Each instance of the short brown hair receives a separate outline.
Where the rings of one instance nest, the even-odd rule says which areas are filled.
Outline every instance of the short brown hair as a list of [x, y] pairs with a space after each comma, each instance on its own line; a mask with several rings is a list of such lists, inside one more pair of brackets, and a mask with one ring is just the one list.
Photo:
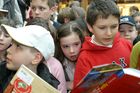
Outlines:
[[120, 14], [119, 9], [115, 3], [111, 0], [95, 0], [91, 1], [91, 2], [88, 8], [87, 13], [86, 19], [88, 24], [91, 26], [93, 26], [96, 21], [98, 18], [98, 17], [107, 18], [111, 15], [116, 17], [117, 19], [118, 17], [118, 22], [120, 18]]
[[[56, 1], [57, 0], [41, 0], [43, 1], [47, 1], [48, 6], [51, 8], [57, 4]], [[30, 0], [31, 3], [33, 0]]]

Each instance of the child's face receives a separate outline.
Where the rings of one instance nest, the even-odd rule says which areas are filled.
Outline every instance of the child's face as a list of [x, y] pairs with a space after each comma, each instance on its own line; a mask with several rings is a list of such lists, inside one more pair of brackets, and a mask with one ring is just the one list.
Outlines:
[[134, 16], [134, 19], [136, 23], [136, 25], [140, 25], [140, 16], [136, 16], [135, 18]]
[[50, 15], [49, 9], [50, 11], [50, 9], [48, 5], [48, 1], [46, 0], [32, 0], [31, 5], [31, 10], [33, 18], [39, 17], [44, 19], [48, 19]]
[[121, 37], [125, 38], [133, 42], [133, 41], [136, 37], [137, 36], [137, 32], [135, 26], [132, 26], [128, 24], [121, 24], [119, 28], [119, 31], [121, 35]]
[[71, 61], [74, 62], [77, 60], [81, 47], [81, 41], [79, 37], [76, 33], [73, 33], [68, 36], [64, 37], [60, 39], [60, 45], [63, 52], [66, 58]]
[[112, 45], [113, 43], [114, 38], [115, 36], [118, 31], [118, 27], [119, 23], [118, 18], [114, 17], [115, 16], [110, 15], [107, 19], [98, 17], [98, 18], [95, 23], [92, 27], [88, 25], [88, 27], [92, 34], [93, 33], [95, 36], [95, 41], [99, 44], [105, 46]]
[[9, 35], [9, 34], [5, 32], [5, 31], [0, 28], [0, 51], [4, 51], [5, 50], [10, 46], [12, 39]]
[[11, 47], [7, 49], [7, 58], [6, 56], [7, 65], [6, 65], [8, 69], [13, 70], [17, 70], [21, 65], [22, 64], [27, 65], [25, 66], [30, 66], [31, 63], [34, 57], [34, 55], [35, 54], [31, 53], [31, 49], [28, 47], [22, 45], [15, 42], [14, 41]]

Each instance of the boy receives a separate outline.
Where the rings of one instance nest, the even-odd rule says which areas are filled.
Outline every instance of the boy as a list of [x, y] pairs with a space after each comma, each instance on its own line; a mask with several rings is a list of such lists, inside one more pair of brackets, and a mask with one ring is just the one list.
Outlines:
[[[6, 32], [1, 29], [1, 25], [0, 27], [0, 62], [5, 61], [6, 55], [6, 51], [7, 49], [10, 45], [12, 41], [12, 39], [8, 34], [7, 32]], [[0, 25], [3, 24], [4, 24], [14, 27], [16, 26], [13, 20], [9, 19], [5, 17], [0, 17]]]
[[[10, 48], [8, 50], [7, 48], [7, 53], [6, 62], [4, 62], [0, 63], [0, 74], [1, 72], [0, 79], [0, 85], [2, 88], [3, 91], [5, 89], [19, 67], [23, 64], [25, 65], [35, 73], [38, 75], [47, 82], [56, 88], [58, 87], [59, 81], [52, 76], [49, 72], [48, 68], [43, 63], [44, 60], [48, 60], [49, 58], [49, 57], [53, 56], [54, 52], [54, 44], [53, 39], [49, 32], [44, 28], [40, 26], [32, 25], [19, 28], [15, 28], [4, 25], [2, 25], [3, 30], [7, 31], [8, 34], [12, 37], [13, 41], [13, 42]], [[39, 34], [38, 32], [39, 30]]]
[[[59, 61], [54, 57], [50, 57], [49, 59], [44, 62], [44, 65], [45, 63], [48, 67], [50, 72], [54, 77], [55, 75], [55, 78], [59, 80], [60, 84], [59, 83], [58, 90], [62, 93], [66, 93], [67, 92], [66, 89], [66, 82], [63, 69], [62, 64], [59, 62], [61, 61]], [[55, 42], [56, 37], [56, 35], [52, 30], [51, 32], [48, 28], [48, 25], [46, 21], [47, 20], [45, 20], [42, 18], [34, 18], [30, 20], [27, 24], [28, 25], [38, 25], [43, 27], [49, 31], [50, 31], [50, 33], [52, 36]]]
[[53, 14], [53, 11], [52, 11], [55, 7], [56, 2], [54, 1], [56, 0], [31, 0], [30, 6], [31, 4], [31, 10], [32, 16], [33, 18], [38, 17], [40, 17], [48, 20], [52, 12]]
[[[86, 37], [81, 50], [79, 57], [77, 61], [75, 72], [74, 81], [74, 87], [76, 87], [76, 86], [85, 75], [95, 66], [114, 63], [119, 64], [123, 67], [128, 67], [129, 65], [129, 59], [131, 48], [131, 43], [121, 38], [118, 37], [120, 37], [118, 32], [119, 20], [120, 15], [119, 10], [115, 3], [113, 1], [109, 0], [93, 0], [95, 1], [91, 2], [89, 6], [87, 11], [87, 15], [86, 19], [88, 27], [91, 33], [93, 33], [93, 36], [91, 37]], [[80, 93], [82, 92], [78, 92], [76, 93]]]
[[130, 16], [122, 16], [120, 19], [119, 30], [121, 37], [122, 37], [128, 40], [133, 43], [134, 39], [137, 37], [137, 33], [136, 26], [134, 19]]
[[[51, 14], [52, 16], [53, 14], [56, 10], [57, 10], [58, 6], [57, 4], [59, 3], [55, 1], [57, 0], [31, 0], [31, 4], [30, 2], [31, 7], [31, 11], [32, 15], [30, 15], [34, 18], [35, 18], [37, 17], [42, 18], [48, 21], [49, 25], [49, 26], [51, 29], [55, 29], [56, 28], [60, 26], [60, 24], [56, 22], [50, 21]], [[55, 25], [55, 28], [54, 27]]]

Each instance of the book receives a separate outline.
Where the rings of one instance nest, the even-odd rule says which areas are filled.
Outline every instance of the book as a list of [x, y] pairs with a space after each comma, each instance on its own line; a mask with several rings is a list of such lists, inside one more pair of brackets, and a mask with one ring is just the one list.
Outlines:
[[2, 9], [0, 9], [0, 17], [6, 17], [8, 14], [8, 10]]
[[72, 93], [140, 93], [140, 71], [132, 68], [125, 68], [123, 69], [120, 65], [114, 64], [106, 64], [108, 65], [103, 65], [96, 67], [93, 68], [79, 83], [71, 92]]
[[21, 66], [18, 71], [17, 71], [15, 75], [8, 86], [5, 90], [4, 93], [60, 93], [60, 92], [45, 81], [29, 69], [25, 66], [23, 65], [21, 65]]

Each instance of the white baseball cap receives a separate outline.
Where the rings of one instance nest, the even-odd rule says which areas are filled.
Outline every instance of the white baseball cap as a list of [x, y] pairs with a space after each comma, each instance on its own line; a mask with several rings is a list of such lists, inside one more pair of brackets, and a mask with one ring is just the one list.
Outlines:
[[5, 28], [5, 29], [12, 38], [14, 40], [19, 43], [27, 46], [32, 47], [36, 49], [44, 56], [45, 60], [48, 60], [48, 58], [54, 55], [55, 48], [54, 41], [49, 31], [48, 31], [44, 28], [40, 26], [34, 25], [30, 25], [22, 27], [17, 28], [11, 27], [7, 25], [2, 24], [1, 26]]

